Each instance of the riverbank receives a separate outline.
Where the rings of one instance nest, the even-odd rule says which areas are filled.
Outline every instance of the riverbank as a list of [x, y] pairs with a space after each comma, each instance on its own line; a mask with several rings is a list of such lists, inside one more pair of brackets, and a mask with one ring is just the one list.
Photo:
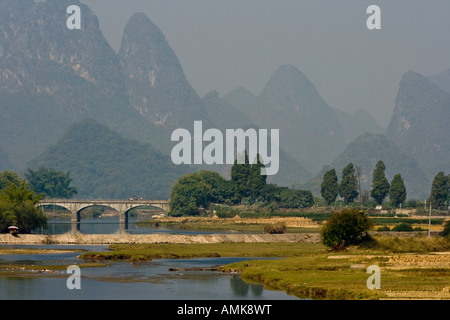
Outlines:
[[[154, 259], [171, 259], [201, 257], [224, 257], [229, 256], [252, 257], [276, 257], [284, 259], [266, 259], [249, 260], [220, 267], [218, 271], [238, 273], [246, 282], [262, 284], [268, 289], [281, 290], [301, 298], [350, 300], [367, 299], [450, 299], [450, 243], [448, 239], [418, 235], [407, 237], [384, 236], [378, 235], [373, 243], [367, 246], [353, 247], [338, 252], [330, 251], [322, 243], [236, 243], [192, 244], [188, 245], [170, 244], [111, 245], [108, 252], [91, 252], [80, 255], [80, 259], [95, 260], [123, 260], [144, 262]], [[368, 275], [367, 268], [374, 265], [380, 267], [381, 289], [371, 291], [367, 286]]]
[[285, 242], [317, 243], [321, 241], [319, 233], [296, 233], [294, 234], [219, 234], [197, 235], [154, 234], [145, 234], [141, 235], [129, 234], [69, 234], [53, 235], [19, 234], [17, 237], [10, 234], [0, 234], [0, 244], [76, 244], [80, 245], [101, 244], [118, 244], [149, 243], [164, 243], [187, 244], [222, 243]]
[[[262, 284], [268, 289], [281, 290], [301, 298], [353, 300], [362, 299], [432, 299], [450, 299], [450, 240], [435, 236], [429, 237], [419, 234], [399, 237], [391, 235], [375, 235], [376, 242], [368, 246], [353, 247], [337, 252], [329, 251], [319, 240], [319, 233], [313, 234], [297, 234], [197, 235], [193, 236], [175, 235], [61, 235], [54, 236], [34, 235], [21, 235], [17, 237], [8, 234], [0, 235], [0, 241], [17, 241], [38, 243], [82, 244], [109, 243], [109, 250], [102, 252], [86, 252], [79, 255], [80, 260], [102, 262], [106, 260], [122, 260], [143, 263], [156, 259], [172, 259], [204, 257], [266, 257], [284, 259], [252, 259], [216, 268], [220, 271], [238, 273], [246, 282]], [[380, 267], [381, 289], [371, 290], [367, 288], [367, 268], [373, 265]]]

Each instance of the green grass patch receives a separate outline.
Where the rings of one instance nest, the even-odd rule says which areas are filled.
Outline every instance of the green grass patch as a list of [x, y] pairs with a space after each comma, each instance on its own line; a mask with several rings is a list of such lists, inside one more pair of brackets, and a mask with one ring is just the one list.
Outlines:
[[450, 239], [443, 237], [429, 237], [422, 235], [417, 235], [413, 237], [384, 236], [374, 236], [372, 241], [361, 246], [360, 249], [369, 249], [374, 252], [395, 253], [417, 253], [440, 252], [450, 251]]
[[113, 260], [119, 260], [142, 261], [154, 259], [169, 259], [184, 258], [207, 257], [278, 257], [301, 256], [319, 250], [325, 251], [325, 247], [321, 244], [291, 243], [215, 243], [211, 244], [116, 244], [108, 246], [111, 251], [101, 252], [87, 252], [80, 255], [80, 259]]

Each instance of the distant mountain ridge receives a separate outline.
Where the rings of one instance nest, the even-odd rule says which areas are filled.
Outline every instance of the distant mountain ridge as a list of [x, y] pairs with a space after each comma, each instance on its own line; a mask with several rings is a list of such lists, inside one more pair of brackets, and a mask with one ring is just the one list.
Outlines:
[[[413, 191], [413, 185], [425, 183], [422, 174], [429, 180], [439, 171], [450, 171], [449, 112], [450, 93], [445, 89], [450, 83], [449, 70], [427, 78], [412, 71], [405, 73], [400, 82], [391, 122], [386, 130], [377, 124], [367, 111], [361, 110], [351, 113], [336, 109], [322, 98], [314, 85], [301, 70], [290, 64], [281, 65], [268, 79], [262, 92], [257, 95], [240, 86], [221, 97], [215, 90], [201, 98], [191, 86], [176, 55], [161, 30], [144, 14], [138, 13], [131, 16], [125, 28], [119, 52], [115, 53], [102, 35], [97, 17], [89, 8], [78, 0], [48, 0], [44, 2], [29, 0], [11, 1], [0, 1], [0, 124], [0, 168], [24, 171], [32, 158], [42, 159], [65, 135], [67, 129], [73, 130], [84, 119], [92, 119], [101, 126], [106, 126], [133, 144], [150, 144], [156, 153], [168, 156], [175, 143], [170, 141], [170, 134], [176, 128], [182, 127], [191, 130], [194, 120], [203, 120], [205, 128], [259, 128], [280, 130], [280, 173], [269, 180], [282, 185], [304, 183], [327, 165], [336, 165], [354, 158], [369, 168], [368, 159], [379, 157], [370, 148], [377, 148], [403, 165], [405, 174], [410, 174], [411, 170], [418, 172], [416, 179], [410, 179], [408, 186]], [[83, 11], [82, 30], [67, 30], [66, 25], [66, 8], [73, 4], [79, 5]], [[227, 175], [228, 167], [201, 166], [196, 168], [213, 169]], [[398, 168], [387, 159], [386, 167]], [[385, 138], [376, 136], [384, 132]]]
[[156, 125], [172, 129], [192, 124], [194, 120], [210, 121], [205, 116], [205, 109], [200, 98], [188, 82], [186, 78], [176, 55], [157, 26], [152, 23], [144, 13], [135, 13], [129, 20], [125, 28], [118, 56], [124, 77], [131, 105], [144, 117]]
[[384, 133], [386, 129], [379, 125], [367, 111], [363, 109], [359, 109], [353, 113], [347, 112], [334, 108], [334, 111], [338, 119], [342, 126], [344, 133], [345, 139], [347, 144], [352, 142], [361, 135], [366, 133], [379, 134]]
[[450, 68], [447, 69], [439, 73], [428, 77], [428, 79], [437, 85], [443, 90], [449, 93], [450, 93]]
[[[27, 162], [61, 137], [67, 127], [84, 118], [91, 118], [112, 126], [126, 136], [144, 140], [154, 135], [155, 131], [129, 104], [126, 90], [117, 56], [101, 33], [97, 17], [88, 7], [75, 0], [36, 2], [32, 0], [0, 1], [0, 44], [0, 111], [2, 115], [0, 119], [0, 144], [18, 170], [24, 171]], [[83, 13], [82, 30], [68, 30], [66, 26], [66, 8], [73, 4], [79, 5]]]
[[428, 176], [433, 178], [439, 171], [450, 172], [450, 140], [448, 136], [450, 129], [450, 93], [443, 90], [427, 78], [413, 71], [408, 71], [403, 76], [400, 82], [398, 91], [395, 102], [394, 112], [386, 132], [387, 137], [391, 139], [396, 145], [405, 150], [415, 158]]
[[329, 106], [322, 98], [315, 87], [304, 74], [294, 66], [287, 64], [281, 66], [271, 75], [260, 95], [256, 96], [245, 88], [239, 87], [224, 95], [223, 99], [243, 110], [249, 118], [254, 120], [257, 125], [264, 127], [280, 128], [281, 143], [292, 157], [298, 160], [311, 172], [316, 172], [324, 165], [330, 162], [345, 148], [346, 144], [365, 132], [380, 133], [385, 131], [366, 111], [359, 110], [354, 113], [345, 112]]

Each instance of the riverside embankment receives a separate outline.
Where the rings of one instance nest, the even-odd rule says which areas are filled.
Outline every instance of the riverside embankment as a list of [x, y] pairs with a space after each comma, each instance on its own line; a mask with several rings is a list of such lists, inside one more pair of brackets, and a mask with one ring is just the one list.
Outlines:
[[26, 234], [20, 234], [16, 236], [9, 234], [0, 234], [0, 244], [82, 244], [86, 245], [93, 244], [121, 244], [144, 243], [174, 243], [187, 244], [194, 243], [198, 244], [205, 243], [225, 243], [242, 242], [246, 243], [253, 242], [291, 242], [314, 243], [320, 242], [320, 237], [319, 233], [300, 233], [296, 234], [218, 234], [196, 235], [153, 234], [136, 235], [134, 234], [70, 234], [48, 235]]

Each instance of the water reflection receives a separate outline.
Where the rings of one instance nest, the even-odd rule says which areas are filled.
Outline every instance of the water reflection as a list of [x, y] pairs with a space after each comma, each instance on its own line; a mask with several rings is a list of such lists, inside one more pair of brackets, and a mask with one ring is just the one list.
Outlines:
[[[81, 219], [78, 231], [84, 234], [116, 234], [125, 231], [130, 234], [151, 234], [160, 233], [183, 234], [195, 234], [228, 233], [225, 231], [213, 231], [191, 230], [183, 230], [166, 227], [156, 227], [149, 224], [137, 224], [137, 222], [142, 220], [142, 218], [133, 217], [129, 217], [127, 229], [121, 231], [121, 227], [118, 216], [114, 217], [108, 217], [100, 219], [94, 218], [89, 218]], [[70, 220], [58, 219], [48, 220], [48, 226], [46, 230], [41, 229], [36, 231], [36, 233], [53, 235], [54, 234], [66, 234], [71, 232], [72, 226]]]
[[264, 289], [262, 285], [251, 284], [247, 283], [237, 276], [232, 276], [230, 279], [230, 287], [236, 297], [244, 297], [248, 296], [250, 290], [251, 295], [254, 297], [259, 297], [263, 294]]

